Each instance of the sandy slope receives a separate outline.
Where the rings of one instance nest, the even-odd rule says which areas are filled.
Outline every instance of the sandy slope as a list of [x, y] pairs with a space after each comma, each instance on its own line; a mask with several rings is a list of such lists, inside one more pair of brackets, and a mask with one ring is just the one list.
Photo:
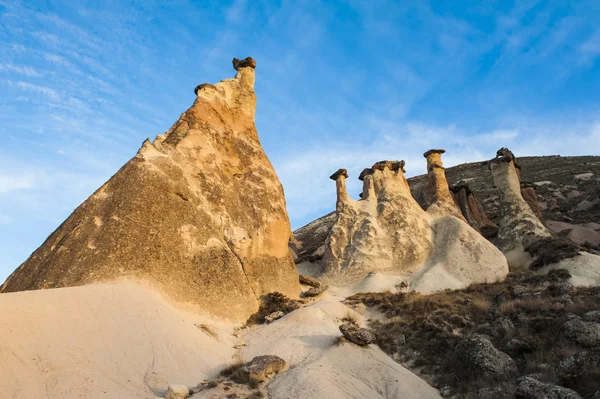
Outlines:
[[211, 376], [229, 362], [234, 351], [226, 338], [219, 342], [195, 326], [192, 316], [178, 311], [150, 290], [132, 283], [118, 283], [4, 294], [0, 294], [0, 398], [153, 398], [172, 381], [194, 386], [205, 378]]
[[[237, 355], [247, 361], [258, 355], [275, 354], [288, 361], [290, 369], [270, 382], [267, 388], [271, 398], [439, 398], [438, 392], [415, 375], [392, 360], [374, 345], [362, 348], [349, 343], [337, 344], [340, 320], [351, 310], [340, 302], [343, 297], [327, 295], [271, 324], [244, 329], [240, 339], [233, 337], [233, 324], [211, 320], [172, 306], [149, 288], [128, 282], [5, 294], [0, 294], [0, 398], [146, 398], [163, 397], [168, 383], [181, 383], [192, 386], [215, 375]], [[218, 340], [197, 327], [201, 322], [208, 325], [218, 334]], [[243, 342], [247, 345], [239, 354], [232, 346]]]
[[249, 345], [242, 350], [241, 359], [249, 359], [260, 354], [273, 354], [281, 357], [289, 363], [290, 370], [275, 379], [268, 387], [270, 397], [284, 399], [323, 398], [348, 399], [355, 398], [393, 398], [416, 399], [441, 398], [438, 392], [417, 376], [392, 360], [376, 346], [361, 347], [347, 342], [338, 344], [340, 333], [338, 327], [345, 316], [350, 312], [362, 323], [361, 316], [341, 303], [339, 297], [325, 294], [323, 298], [306, 307], [295, 311], [269, 325], [263, 325], [253, 329], [243, 337]]

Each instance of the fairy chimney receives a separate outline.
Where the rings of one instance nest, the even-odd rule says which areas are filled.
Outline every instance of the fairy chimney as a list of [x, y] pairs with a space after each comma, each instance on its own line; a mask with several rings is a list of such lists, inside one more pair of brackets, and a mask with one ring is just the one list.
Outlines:
[[250, 58], [232, 61], [237, 73], [235, 78], [197, 86], [195, 102], [166, 133], [144, 142], [137, 154], [68, 217], [66, 221], [10, 276], [0, 290], [4, 292], [75, 286], [118, 279], [123, 277], [147, 281], [176, 301], [195, 304], [214, 315], [242, 321], [258, 310], [260, 296], [276, 291], [295, 298], [300, 292], [298, 277], [288, 246], [291, 231], [281, 184], [259, 141], [255, 123], [256, 98], [254, 87], [256, 62]]

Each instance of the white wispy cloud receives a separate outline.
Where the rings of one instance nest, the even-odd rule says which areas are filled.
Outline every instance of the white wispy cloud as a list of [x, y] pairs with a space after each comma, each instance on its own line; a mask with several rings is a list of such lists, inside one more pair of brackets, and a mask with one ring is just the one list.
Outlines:
[[0, 174], [0, 194], [5, 194], [13, 191], [22, 190], [27, 190], [31, 189], [35, 187], [35, 176], [32, 174], [18, 174], [12, 175], [4, 174]]
[[19, 81], [17, 82], [8, 81], [9, 85], [13, 85], [27, 91], [30, 91], [41, 94], [45, 96], [54, 101], [59, 101], [60, 97], [59, 93], [53, 89], [48, 87], [26, 82]]
[[39, 72], [35, 69], [31, 67], [27, 66], [21, 66], [10, 64], [0, 64], [0, 70], [4, 70], [10, 72], [12, 72], [24, 75], [31, 77], [41, 77], [42, 73]]

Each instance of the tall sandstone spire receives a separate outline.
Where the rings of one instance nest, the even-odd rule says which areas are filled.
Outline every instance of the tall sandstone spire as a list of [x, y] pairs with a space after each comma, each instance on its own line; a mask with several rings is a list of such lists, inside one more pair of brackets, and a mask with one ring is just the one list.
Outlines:
[[288, 242], [291, 232], [282, 187], [273, 168], [260, 144], [254, 121], [256, 102], [254, 87], [256, 62], [250, 57], [244, 60], [233, 59], [236, 77], [214, 84], [203, 84], [196, 87], [196, 101], [168, 131], [151, 142], [146, 140], [137, 154], [85, 202], [7, 279], [0, 292], [6, 292], [82, 285], [124, 277], [137, 278], [149, 281], [174, 299], [195, 304], [216, 315], [236, 319], [243, 319], [258, 309], [258, 297], [269, 292], [278, 291], [294, 298], [300, 291], [297, 272], [288, 249]]

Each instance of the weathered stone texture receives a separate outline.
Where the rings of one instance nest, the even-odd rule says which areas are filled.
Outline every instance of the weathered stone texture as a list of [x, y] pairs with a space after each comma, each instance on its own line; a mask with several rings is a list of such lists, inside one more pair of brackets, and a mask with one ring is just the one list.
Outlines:
[[216, 315], [244, 319], [258, 309], [258, 298], [265, 293], [277, 291], [296, 298], [300, 291], [298, 277], [287, 245], [291, 234], [282, 187], [260, 144], [254, 121], [256, 101], [254, 89], [254, 65], [246, 60], [237, 63], [237, 76], [212, 85], [199, 85], [195, 102], [168, 131], [151, 142], [146, 140], [134, 158], [128, 162], [106, 183], [79, 207], [8, 279], [0, 291], [5, 292], [81, 285], [124, 277], [148, 280], [176, 300], [191, 302]]

